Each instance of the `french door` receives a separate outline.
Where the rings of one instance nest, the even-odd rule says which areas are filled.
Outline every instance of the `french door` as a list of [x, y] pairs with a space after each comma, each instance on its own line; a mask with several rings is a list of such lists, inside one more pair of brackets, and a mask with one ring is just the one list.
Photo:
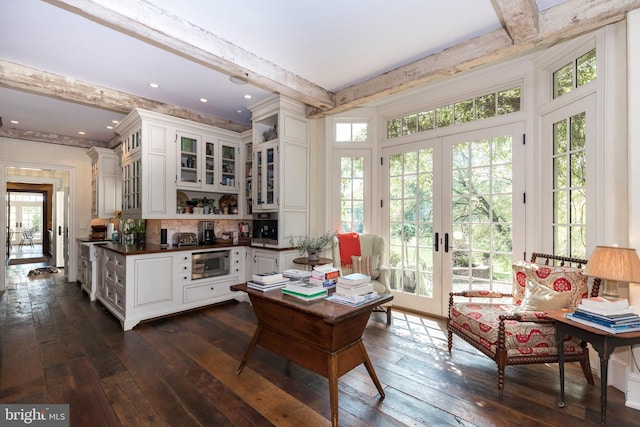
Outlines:
[[388, 235], [388, 255], [394, 304], [422, 312], [446, 316], [449, 292], [472, 289], [511, 292], [511, 265], [515, 258], [520, 259], [524, 251], [524, 150], [522, 142], [523, 124], [513, 124], [422, 141], [408, 145], [389, 147], [383, 150], [384, 163], [387, 167], [383, 193], [388, 195], [383, 215]]

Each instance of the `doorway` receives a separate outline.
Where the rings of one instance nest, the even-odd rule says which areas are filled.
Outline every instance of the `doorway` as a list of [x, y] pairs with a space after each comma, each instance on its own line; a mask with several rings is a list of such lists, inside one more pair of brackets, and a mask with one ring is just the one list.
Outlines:
[[48, 262], [52, 254], [50, 250], [50, 237], [48, 232], [51, 228], [52, 220], [51, 204], [53, 189], [53, 184], [28, 184], [13, 182], [7, 182], [7, 189], [6, 206], [8, 261], [8, 265], [23, 264], [33, 262]]
[[[66, 194], [72, 194], [75, 187], [75, 167], [22, 163], [18, 161], [9, 165], [0, 161], [0, 167], [4, 173], [0, 177], [0, 192], [5, 198], [5, 205], [9, 205], [9, 192], [25, 191], [31, 193], [47, 194], [43, 199], [40, 234], [35, 236], [33, 248], [29, 242], [23, 242], [22, 255], [27, 258], [38, 256], [45, 256], [47, 262], [35, 264], [35, 266], [53, 265], [52, 255], [55, 255], [56, 243], [60, 240], [63, 244], [63, 262], [54, 266], [65, 268], [60, 272], [67, 276], [68, 280], [75, 281], [75, 276], [72, 272], [76, 266], [75, 258], [77, 250], [68, 242], [75, 242], [74, 219], [74, 209], [75, 203], [73, 198], [65, 198], [63, 204], [63, 215], [56, 215], [56, 193], [62, 191]], [[14, 266], [8, 266], [10, 253], [9, 243], [20, 246], [21, 234], [14, 234], [13, 239], [9, 240], [9, 215], [12, 223], [11, 228], [16, 228], [17, 213], [9, 211], [10, 206], [5, 209], [0, 209], [0, 222], [4, 223], [0, 230], [0, 237], [8, 243], [5, 249], [5, 263], [1, 264], [0, 275], [6, 280], [0, 281], [0, 291], [2, 291], [18, 277], [23, 283], [25, 279], [22, 274], [15, 276], [16, 269], [34, 268], [34, 264], [26, 264]], [[23, 214], [33, 222], [33, 214], [27, 212]], [[15, 188], [14, 184], [28, 187]], [[25, 221], [23, 217], [22, 225], [24, 229]], [[58, 234], [58, 224], [62, 225]], [[33, 200], [29, 203], [39, 204]], [[16, 199], [15, 208], [19, 204]]]
[[520, 255], [524, 246], [524, 205], [522, 201], [524, 190], [524, 150], [521, 141], [524, 130], [523, 124], [519, 123], [425, 140], [401, 146], [388, 147], [383, 150], [384, 164], [388, 166], [383, 191], [390, 198], [385, 202], [384, 225], [389, 231], [389, 266], [391, 270], [390, 286], [394, 297], [394, 304], [423, 313], [445, 315], [449, 292], [467, 290], [511, 291], [511, 264], [515, 254]]

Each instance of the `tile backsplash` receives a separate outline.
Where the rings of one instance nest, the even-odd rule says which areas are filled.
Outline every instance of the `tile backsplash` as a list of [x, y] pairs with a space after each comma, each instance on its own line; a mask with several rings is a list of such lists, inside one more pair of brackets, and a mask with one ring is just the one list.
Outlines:
[[[160, 244], [160, 231], [163, 227], [167, 229], [167, 240], [169, 244], [173, 244], [173, 237], [174, 233], [187, 232], [197, 233], [199, 220], [183, 219], [150, 219], [146, 221], [146, 242], [152, 244]], [[239, 232], [239, 226], [242, 222], [251, 224], [251, 220], [233, 220], [222, 219], [218, 220], [213, 220], [214, 224], [214, 233], [218, 239], [222, 234], [227, 233], [232, 236], [234, 232]]]

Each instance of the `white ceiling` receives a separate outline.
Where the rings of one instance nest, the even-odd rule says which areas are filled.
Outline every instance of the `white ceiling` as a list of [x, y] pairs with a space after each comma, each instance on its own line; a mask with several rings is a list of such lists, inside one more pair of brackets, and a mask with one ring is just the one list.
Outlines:
[[[359, 83], [413, 61], [496, 29], [501, 26], [491, 0], [334, 0], [312, 1], [290, 0], [246, 0], [241, 2], [229, 0], [151, 0], [153, 4], [331, 92]], [[249, 125], [251, 118], [248, 106], [270, 95], [268, 91], [249, 85], [237, 85], [230, 82], [227, 75], [46, 2], [37, 0], [0, 0], [0, 59], [34, 68], [227, 120]], [[81, 130], [87, 133], [82, 138], [102, 142], [109, 141], [115, 134], [106, 127], [113, 120], [120, 120], [124, 115], [0, 86], [0, 114], [4, 127], [76, 137]], [[555, 6], [565, 0], [536, 0], [539, 11]], [[151, 81], [161, 86], [155, 90], [148, 86]], [[199, 102], [200, 97], [208, 98], [208, 103]]]

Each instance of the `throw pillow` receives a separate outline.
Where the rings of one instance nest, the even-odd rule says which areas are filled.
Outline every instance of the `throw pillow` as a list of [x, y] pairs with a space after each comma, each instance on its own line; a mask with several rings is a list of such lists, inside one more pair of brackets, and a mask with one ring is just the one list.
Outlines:
[[551, 310], [566, 308], [569, 306], [571, 292], [557, 292], [550, 288], [530, 280], [526, 280], [526, 292], [525, 297], [520, 306], [514, 311], [538, 311], [543, 312]]
[[377, 279], [379, 276], [379, 255], [374, 255], [372, 256], [352, 256], [353, 273], [359, 273], [369, 275], [373, 279]]

